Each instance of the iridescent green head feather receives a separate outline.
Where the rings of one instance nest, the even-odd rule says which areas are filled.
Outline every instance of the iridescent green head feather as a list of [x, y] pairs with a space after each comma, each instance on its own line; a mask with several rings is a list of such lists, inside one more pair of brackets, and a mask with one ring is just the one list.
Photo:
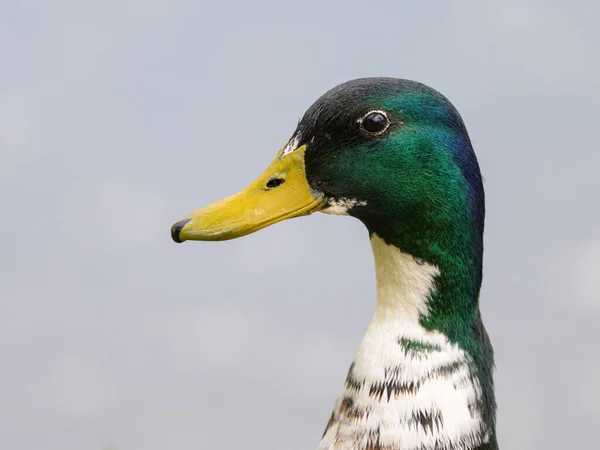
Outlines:
[[[307, 181], [313, 190], [323, 193], [329, 205], [348, 204], [347, 213], [362, 220], [369, 230], [403, 251], [433, 265], [450, 270], [458, 280], [451, 307], [447, 304], [440, 321], [445, 322], [452, 316], [474, 313], [481, 277], [482, 240], [484, 212], [484, 193], [478, 164], [462, 119], [450, 102], [435, 90], [416, 82], [394, 79], [370, 78], [350, 81], [331, 90], [314, 103], [304, 115], [291, 141], [307, 147], [305, 159]], [[368, 131], [363, 121], [373, 114], [384, 116], [385, 126], [379, 131]]]

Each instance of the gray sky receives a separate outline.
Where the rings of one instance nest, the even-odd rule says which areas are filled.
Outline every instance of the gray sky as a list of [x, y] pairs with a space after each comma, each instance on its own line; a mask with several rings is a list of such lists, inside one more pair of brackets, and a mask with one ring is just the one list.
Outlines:
[[119, 449], [315, 449], [357, 346], [373, 312], [376, 289], [367, 232], [357, 220], [321, 215], [286, 222], [234, 242], [173, 244], [168, 233], [171, 223], [193, 209], [237, 191], [260, 174], [292, 132], [301, 114], [321, 94], [338, 83], [361, 76], [390, 76], [420, 80], [447, 95], [465, 119], [486, 180], [488, 210], [482, 312], [496, 351], [499, 442], [503, 449], [541, 450], [590, 447], [600, 420], [600, 296], [598, 285], [600, 266], [598, 113], [600, 106], [600, 8], [598, 2], [519, 1], [349, 2], [204, 2], [179, 0], [37, 1], [0, 1], [0, 189], [0, 310], [0, 447], [4, 450], [99, 450], [113, 444]]

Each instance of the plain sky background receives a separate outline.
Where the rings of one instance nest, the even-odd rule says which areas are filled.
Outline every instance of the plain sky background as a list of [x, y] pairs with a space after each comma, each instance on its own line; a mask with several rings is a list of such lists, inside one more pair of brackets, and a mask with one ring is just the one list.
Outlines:
[[316, 98], [336, 84], [361, 76], [389, 76], [419, 80], [439, 90], [455, 104], [466, 122], [486, 180], [487, 213], [482, 313], [496, 351], [499, 443], [502, 449], [542, 450], [597, 447], [600, 412], [600, 200], [598, 125], [600, 105], [600, 4], [596, 1], [394, 1], [208, 2], [179, 0], [41, 1], [0, 0], [0, 361], [0, 449], [9, 450], [308, 449], [316, 448], [352, 358], [374, 309], [375, 283], [368, 233], [357, 220], [319, 214], [282, 223], [234, 242], [173, 244], [169, 235], [170, 224], [192, 210], [239, 190], [261, 173], [293, 131], [298, 119]]

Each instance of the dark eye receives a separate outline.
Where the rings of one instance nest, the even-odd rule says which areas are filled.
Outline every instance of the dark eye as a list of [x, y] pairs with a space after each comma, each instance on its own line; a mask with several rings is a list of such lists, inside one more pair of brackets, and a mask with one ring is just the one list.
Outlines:
[[389, 122], [387, 116], [383, 113], [378, 111], [374, 111], [367, 114], [362, 120], [362, 127], [367, 131], [371, 133], [379, 133], [384, 131], [389, 126]]

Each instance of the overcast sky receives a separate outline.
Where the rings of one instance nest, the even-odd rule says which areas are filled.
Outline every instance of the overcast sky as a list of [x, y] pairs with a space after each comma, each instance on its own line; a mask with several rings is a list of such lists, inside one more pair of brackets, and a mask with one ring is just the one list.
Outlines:
[[4, 450], [314, 449], [318, 442], [355, 351], [373, 312], [375, 295], [373, 261], [365, 228], [352, 218], [317, 215], [286, 222], [232, 242], [173, 244], [168, 233], [171, 223], [192, 210], [239, 190], [261, 173], [293, 131], [298, 119], [316, 98], [336, 84], [361, 76], [391, 76], [422, 81], [449, 96], [466, 122], [486, 180], [487, 212], [482, 313], [496, 351], [499, 443], [503, 449], [543, 450], [594, 447], [600, 415], [600, 193], [598, 131], [600, 103], [600, 7], [598, 2], [518, 1], [398, 1], [206, 2], [178, 0], [0, 1], [0, 358], [0, 447]]

